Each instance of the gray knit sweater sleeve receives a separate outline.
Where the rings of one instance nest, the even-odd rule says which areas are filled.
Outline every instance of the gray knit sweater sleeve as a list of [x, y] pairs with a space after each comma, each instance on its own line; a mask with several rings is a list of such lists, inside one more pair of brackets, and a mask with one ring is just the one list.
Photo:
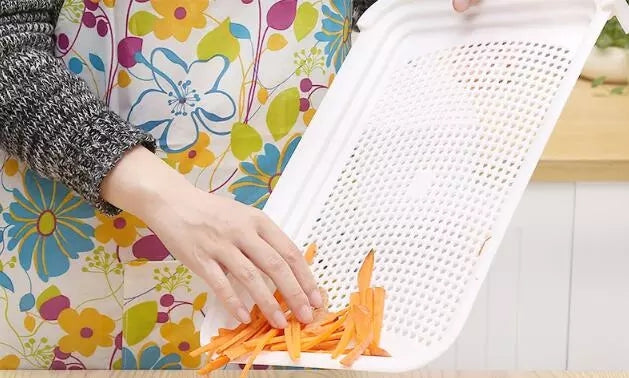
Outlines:
[[70, 73], [61, 61], [53, 56], [53, 30], [63, 0], [0, 0], [0, 148], [24, 162], [42, 176], [62, 182], [104, 213], [115, 215], [119, 210], [104, 200], [99, 193], [102, 181], [127, 150], [139, 145], [143, 145], [154, 152], [155, 140], [148, 134], [136, 128], [106, 108], [102, 102], [92, 93], [84, 82]]

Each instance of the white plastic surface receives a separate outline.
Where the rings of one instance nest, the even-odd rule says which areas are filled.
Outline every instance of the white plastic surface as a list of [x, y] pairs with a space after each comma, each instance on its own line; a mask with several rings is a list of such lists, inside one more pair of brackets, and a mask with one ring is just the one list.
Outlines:
[[[600, 31], [615, 8], [593, 0], [482, 0], [480, 6], [464, 14], [456, 14], [447, 0], [380, 0], [359, 20], [361, 34], [267, 203], [265, 210], [301, 247], [316, 241], [320, 250], [313, 268], [320, 284], [328, 290], [333, 308], [348, 304], [348, 294], [356, 290], [356, 271], [369, 249], [376, 249], [375, 285], [386, 287], [387, 294], [382, 345], [393, 357], [361, 357], [352, 369], [394, 372], [422, 367], [446, 351], [461, 330], [504, 233], [571, 90]], [[206, 342], [219, 326], [235, 324], [218, 303], [202, 328], [202, 342]], [[341, 368], [329, 355], [304, 353], [298, 366], [322, 368]], [[274, 365], [295, 365], [284, 352], [264, 353], [255, 363]]]

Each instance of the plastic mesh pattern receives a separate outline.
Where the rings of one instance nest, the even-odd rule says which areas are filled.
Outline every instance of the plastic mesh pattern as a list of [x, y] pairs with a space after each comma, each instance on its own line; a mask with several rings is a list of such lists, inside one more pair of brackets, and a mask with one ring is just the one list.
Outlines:
[[335, 184], [320, 213], [303, 227], [298, 238], [304, 245], [315, 240], [319, 246], [319, 258], [314, 267], [320, 283], [328, 289], [333, 307], [348, 303], [348, 294], [356, 289], [356, 273], [360, 263], [370, 249], [376, 249], [375, 285], [385, 286], [388, 294], [385, 321], [386, 332], [415, 341], [426, 347], [440, 340], [451, 325], [454, 314], [479, 261], [484, 243], [492, 236], [492, 229], [549, 107], [569, 66], [569, 51], [555, 46], [521, 41], [494, 41], [455, 47], [401, 62], [391, 72], [356, 128], [361, 131], [340, 173], [331, 179]]

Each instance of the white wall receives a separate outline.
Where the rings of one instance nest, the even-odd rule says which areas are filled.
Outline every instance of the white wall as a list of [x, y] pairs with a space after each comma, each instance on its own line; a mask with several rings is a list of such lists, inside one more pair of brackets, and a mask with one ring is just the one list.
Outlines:
[[442, 369], [485, 369], [606, 370], [629, 369], [629, 183], [615, 184], [534, 183], [529, 186], [502, 244], [491, 271], [467, 323], [456, 344], [430, 367]]

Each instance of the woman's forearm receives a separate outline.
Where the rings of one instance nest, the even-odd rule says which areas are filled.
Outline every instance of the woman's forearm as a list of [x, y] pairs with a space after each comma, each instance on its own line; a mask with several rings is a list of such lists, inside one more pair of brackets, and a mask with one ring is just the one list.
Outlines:
[[156, 146], [150, 134], [137, 129], [104, 106], [83, 81], [70, 73], [61, 61], [52, 55], [52, 38], [56, 12], [60, 0], [0, 0], [0, 148], [23, 161], [32, 169], [41, 175], [61, 182], [77, 192], [89, 202], [105, 213], [117, 213], [117, 209], [101, 197], [100, 188], [103, 180], [126, 152], [138, 145], [142, 145], [152, 151]]

